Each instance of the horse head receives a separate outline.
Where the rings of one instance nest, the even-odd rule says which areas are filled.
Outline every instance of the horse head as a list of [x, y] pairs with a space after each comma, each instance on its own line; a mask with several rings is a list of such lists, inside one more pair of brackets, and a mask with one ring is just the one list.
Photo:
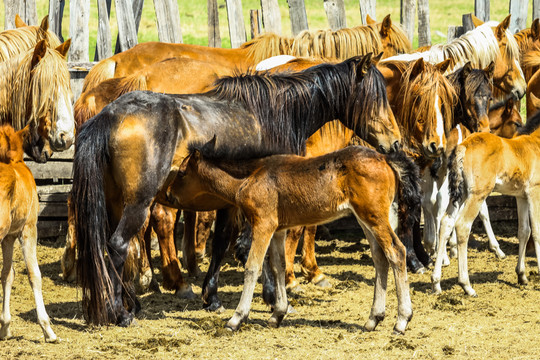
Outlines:
[[397, 24], [393, 24], [389, 13], [380, 23], [377, 23], [368, 16], [366, 20], [371, 26], [376, 26], [380, 35], [383, 53], [383, 58], [387, 58], [399, 54], [410, 53], [412, 49], [412, 45], [404, 31]]
[[491, 106], [489, 112], [489, 119], [491, 132], [495, 135], [506, 138], [513, 138], [517, 131], [523, 127], [523, 122], [519, 111], [516, 106], [516, 102], [512, 97], [507, 100], [496, 103]]
[[23, 145], [24, 131], [15, 132], [11, 125], [7, 124], [0, 126], [0, 162], [7, 164], [21, 162], [23, 161]]

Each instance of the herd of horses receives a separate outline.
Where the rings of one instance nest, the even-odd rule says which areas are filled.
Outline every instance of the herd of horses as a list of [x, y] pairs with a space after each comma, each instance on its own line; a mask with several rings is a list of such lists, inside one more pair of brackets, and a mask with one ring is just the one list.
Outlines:
[[[384, 317], [389, 266], [393, 269], [398, 305], [395, 333], [404, 333], [413, 313], [406, 271], [421, 272], [432, 266], [433, 292], [440, 292], [441, 266], [449, 261], [446, 244], [450, 239], [450, 253], [457, 251], [460, 284], [468, 295], [476, 295], [470, 284], [467, 269], [467, 242], [473, 220], [480, 214], [493, 249], [499, 257], [504, 257], [491, 228], [485, 199], [493, 190], [518, 198], [519, 228], [518, 282], [526, 284], [524, 255], [531, 232], [540, 270], [540, 225], [535, 217], [540, 210], [540, 193], [536, 155], [540, 142], [540, 115], [535, 115], [540, 29], [538, 19], [527, 29], [512, 35], [508, 30], [510, 15], [500, 23], [485, 23], [473, 17], [476, 28], [451, 42], [414, 52], [404, 33], [387, 15], [381, 23], [368, 18], [368, 25], [334, 31], [303, 32], [293, 39], [266, 33], [233, 50], [182, 44], [144, 43], [97, 63], [86, 77], [82, 93], [73, 106], [66, 60], [70, 42], [61, 43], [48, 29], [47, 17], [39, 26], [27, 26], [17, 17], [17, 29], [0, 32], [0, 51], [4, 85], [0, 91], [0, 115], [5, 126], [0, 128], [1, 232], [3, 256], [2, 283], [4, 291], [0, 338], [10, 337], [9, 296], [13, 280], [12, 255], [15, 238], [21, 242], [46, 342], [57, 341], [43, 304], [36, 254], [38, 203], [35, 182], [23, 161], [23, 151], [37, 162], [46, 162], [54, 151], [66, 150], [75, 142], [72, 189], [68, 203], [69, 227], [62, 267], [65, 280], [77, 280], [81, 290], [83, 312], [88, 324], [129, 326], [139, 309], [131, 268], [136, 262], [141, 282], [153, 283], [149, 259], [152, 231], [157, 234], [162, 258], [163, 286], [182, 297], [196, 297], [182, 274], [175, 243], [175, 227], [183, 212], [184, 237], [182, 243], [184, 263], [189, 273], [198, 273], [197, 259], [203, 256], [210, 225], [214, 224], [211, 262], [202, 287], [203, 307], [211, 311], [223, 308], [217, 290], [220, 266], [228, 248], [234, 248], [238, 259], [245, 265], [244, 286], [238, 307], [226, 326], [235, 331], [248, 317], [256, 281], [263, 273], [263, 298], [272, 308], [269, 326], [278, 327], [289, 309], [286, 290], [300, 286], [292, 269], [298, 243], [303, 236], [302, 268], [307, 280], [324, 287], [330, 284], [315, 262], [315, 226], [354, 214], [369, 243], [376, 272], [373, 304], [365, 329], [371, 332]], [[519, 111], [521, 97], [527, 94], [528, 121], [523, 125]], [[425, 219], [423, 233], [419, 223], [422, 211]]]

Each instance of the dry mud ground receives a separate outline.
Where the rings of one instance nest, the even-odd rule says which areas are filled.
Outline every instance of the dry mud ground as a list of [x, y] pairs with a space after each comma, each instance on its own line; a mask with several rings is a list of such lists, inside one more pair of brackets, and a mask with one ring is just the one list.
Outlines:
[[[267, 329], [266, 322], [270, 315], [260, 298], [261, 287], [257, 288], [249, 322], [235, 335], [223, 330], [223, 326], [233, 312], [241, 293], [242, 270], [230, 257], [220, 277], [221, 294], [226, 310], [222, 315], [201, 311], [201, 300], [183, 300], [166, 291], [160, 294], [150, 293], [141, 296], [142, 310], [135, 325], [128, 328], [109, 327], [89, 328], [82, 319], [77, 288], [62, 281], [60, 275], [60, 259], [63, 244], [61, 240], [54, 242], [40, 241], [38, 255], [43, 276], [44, 299], [54, 330], [61, 340], [58, 344], [46, 344], [36, 320], [33, 298], [26, 277], [20, 249], [16, 249], [16, 275], [12, 298], [12, 328], [13, 338], [0, 343], [0, 359], [30, 359], [43, 358], [66, 359], [152, 358], [245, 359], [320, 359], [409, 358], [540, 359], [540, 284], [534, 257], [527, 257], [527, 273], [531, 272], [529, 286], [518, 286], [516, 279], [517, 243], [515, 226], [495, 229], [503, 250], [510, 256], [500, 261], [488, 250], [485, 236], [477, 233], [471, 236], [469, 258], [471, 281], [478, 294], [477, 298], [466, 297], [457, 283], [457, 261], [443, 269], [443, 295], [435, 296], [430, 293], [430, 273], [409, 276], [414, 312], [414, 316], [404, 336], [391, 335], [396, 315], [396, 299], [392, 276], [390, 276], [386, 318], [373, 333], [363, 332], [362, 327], [369, 313], [373, 293], [374, 271], [366, 239], [359, 240], [354, 232], [334, 233], [334, 240], [317, 242], [319, 264], [330, 277], [333, 287], [325, 290], [304, 283], [304, 293], [289, 297], [297, 312], [287, 316], [279, 329]], [[194, 284], [194, 291], [200, 293], [202, 278], [190, 279]], [[159, 254], [155, 252], [153, 261], [157, 264]]]

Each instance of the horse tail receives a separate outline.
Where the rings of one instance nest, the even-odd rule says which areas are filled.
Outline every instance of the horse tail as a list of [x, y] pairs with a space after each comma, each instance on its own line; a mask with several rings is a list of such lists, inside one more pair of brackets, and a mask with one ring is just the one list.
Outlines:
[[85, 78], [83, 85], [82, 91], [83, 93], [95, 87], [103, 81], [114, 77], [115, 73], [116, 65], [116, 61], [111, 58], [107, 58], [97, 63], [89, 72]]
[[84, 123], [89, 119], [94, 116], [99, 112], [96, 107], [95, 97], [91, 95], [85, 94], [87, 93], [82, 93], [77, 100], [74, 105], [74, 116], [75, 122], [77, 129]]
[[463, 162], [466, 149], [463, 145], [458, 145], [452, 152], [449, 158], [449, 189], [450, 201], [454, 203], [460, 203], [463, 199], [465, 192], [465, 183], [463, 173]]
[[73, 204], [75, 227], [75, 235], [78, 243], [77, 250], [77, 267], [78, 281], [82, 291], [82, 299], [83, 313], [87, 321], [92, 324], [100, 325], [115, 322], [111, 318], [113, 303], [113, 295], [111, 279], [108, 272], [104, 253], [106, 241], [110, 238], [111, 233], [109, 228], [104, 187], [104, 173], [109, 161], [108, 153], [110, 134], [113, 122], [108, 113], [104, 112], [91, 119], [82, 126], [76, 141], [73, 169], [73, 184], [71, 194]]
[[386, 155], [386, 160], [395, 173], [398, 180], [398, 189], [397, 193], [398, 201], [398, 216], [400, 225], [400, 238], [405, 243], [403, 236], [411, 236], [415, 222], [420, 221], [421, 205], [421, 190], [419, 182], [420, 177], [418, 166], [402, 151], [397, 151]]

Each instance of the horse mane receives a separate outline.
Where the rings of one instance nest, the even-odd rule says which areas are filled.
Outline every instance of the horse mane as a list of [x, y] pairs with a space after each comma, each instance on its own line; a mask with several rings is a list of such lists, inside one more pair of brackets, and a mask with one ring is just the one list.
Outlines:
[[[383, 76], [374, 66], [370, 66], [363, 78], [359, 89], [352, 89], [352, 82], [357, 81], [356, 67], [363, 57], [355, 57], [337, 64], [321, 64], [307, 69], [301, 72], [287, 73], [249, 73], [219, 78], [214, 84], [214, 88], [205, 94], [213, 96], [220, 100], [239, 101], [257, 117], [265, 130], [268, 144], [284, 147], [290, 152], [301, 154], [305, 147], [305, 141], [311, 134], [311, 124], [332, 119], [341, 119], [346, 125], [357, 128], [361, 137], [367, 135], [367, 124], [371, 119], [369, 114], [372, 109], [379, 110], [387, 105], [386, 89]], [[350, 99], [352, 90], [356, 93], [355, 99]], [[354, 124], [346, 124], [354, 121]], [[275, 143], [279, 140], [280, 144]]]
[[[0, 115], [2, 121], [11, 120], [11, 125], [18, 130], [22, 129], [27, 123], [36, 122], [41, 118], [50, 115], [52, 119], [56, 118], [56, 106], [52, 106], [54, 101], [60, 97], [59, 88], [70, 88], [70, 78], [66, 60], [54, 49], [47, 47], [45, 55], [31, 70], [30, 66], [34, 52], [33, 48], [15, 58], [8, 64], [0, 63], [0, 71], [7, 75], [0, 78], [0, 98], [8, 101], [6, 108], [9, 106], [13, 115], [12, 119], [5, 119], [5, 110]], [[66, 99], [66, 104], [70, 104], [72, 99]], [[5, 94], [5, 85], [10, 93]], [[48, 114], [51, 108], [53, 113]], [[31, 106], [30, 112], [27, 107]]]
[[17, 135], [13, 128], [9, 125], [5, 124], [5, 125], [0, 126], [0, 162], [7, 164], [9, 164], [12, 162], [23, 162], [23, 141], [21, 137]]
[[240, 46], [243, 49], [248, 49], [248, 57], [253, 59], [255, 64], [261, 61], [270, 57], [285, 54], [291, 54], [291, 51], [293, 39], [284, 37], [273, 33], [266, 33], [256, 37]]
[[539, 128], [540, 124], [540, 112], [537, 112], [526, 121], [525, 125], [517, 129], [517, 134], [520, 135], [529, 135]]
[[50, 31], [44, 31], [40, 26], [26, 26], [19, 28], [0, 32], [0, 61], [4, 61], [18, 54], [25, 52], [36, 45], [39, 40], [46, 39], [50, 47], [55, 48], [62, 44], [61, 43], [57, 36]]
[[514, 34], [514, 38], [520, 50], [521, 55], [522, 55], [528, 51], [534, 43], [534, 41], [532, 38], [532, 33], [531, 28], [526, 28]]
[[522, 59], [522, 63], [525, 70], [526, 69], [532, 67], [539, 66], [540, 64], [540, 46], [538, 45], [532, 45]]
[[[387, 33], [386, 35], [389, 42], [392, 48], [395, 49], [398, 54], [406, 54], [412, 52], [412, 45], [406, 34], [400, 25], [400, 24], [392, 22], [391, 27], [387, 29]], [[377, 27], [380, 29], [382, 23], [377, 23]]]

